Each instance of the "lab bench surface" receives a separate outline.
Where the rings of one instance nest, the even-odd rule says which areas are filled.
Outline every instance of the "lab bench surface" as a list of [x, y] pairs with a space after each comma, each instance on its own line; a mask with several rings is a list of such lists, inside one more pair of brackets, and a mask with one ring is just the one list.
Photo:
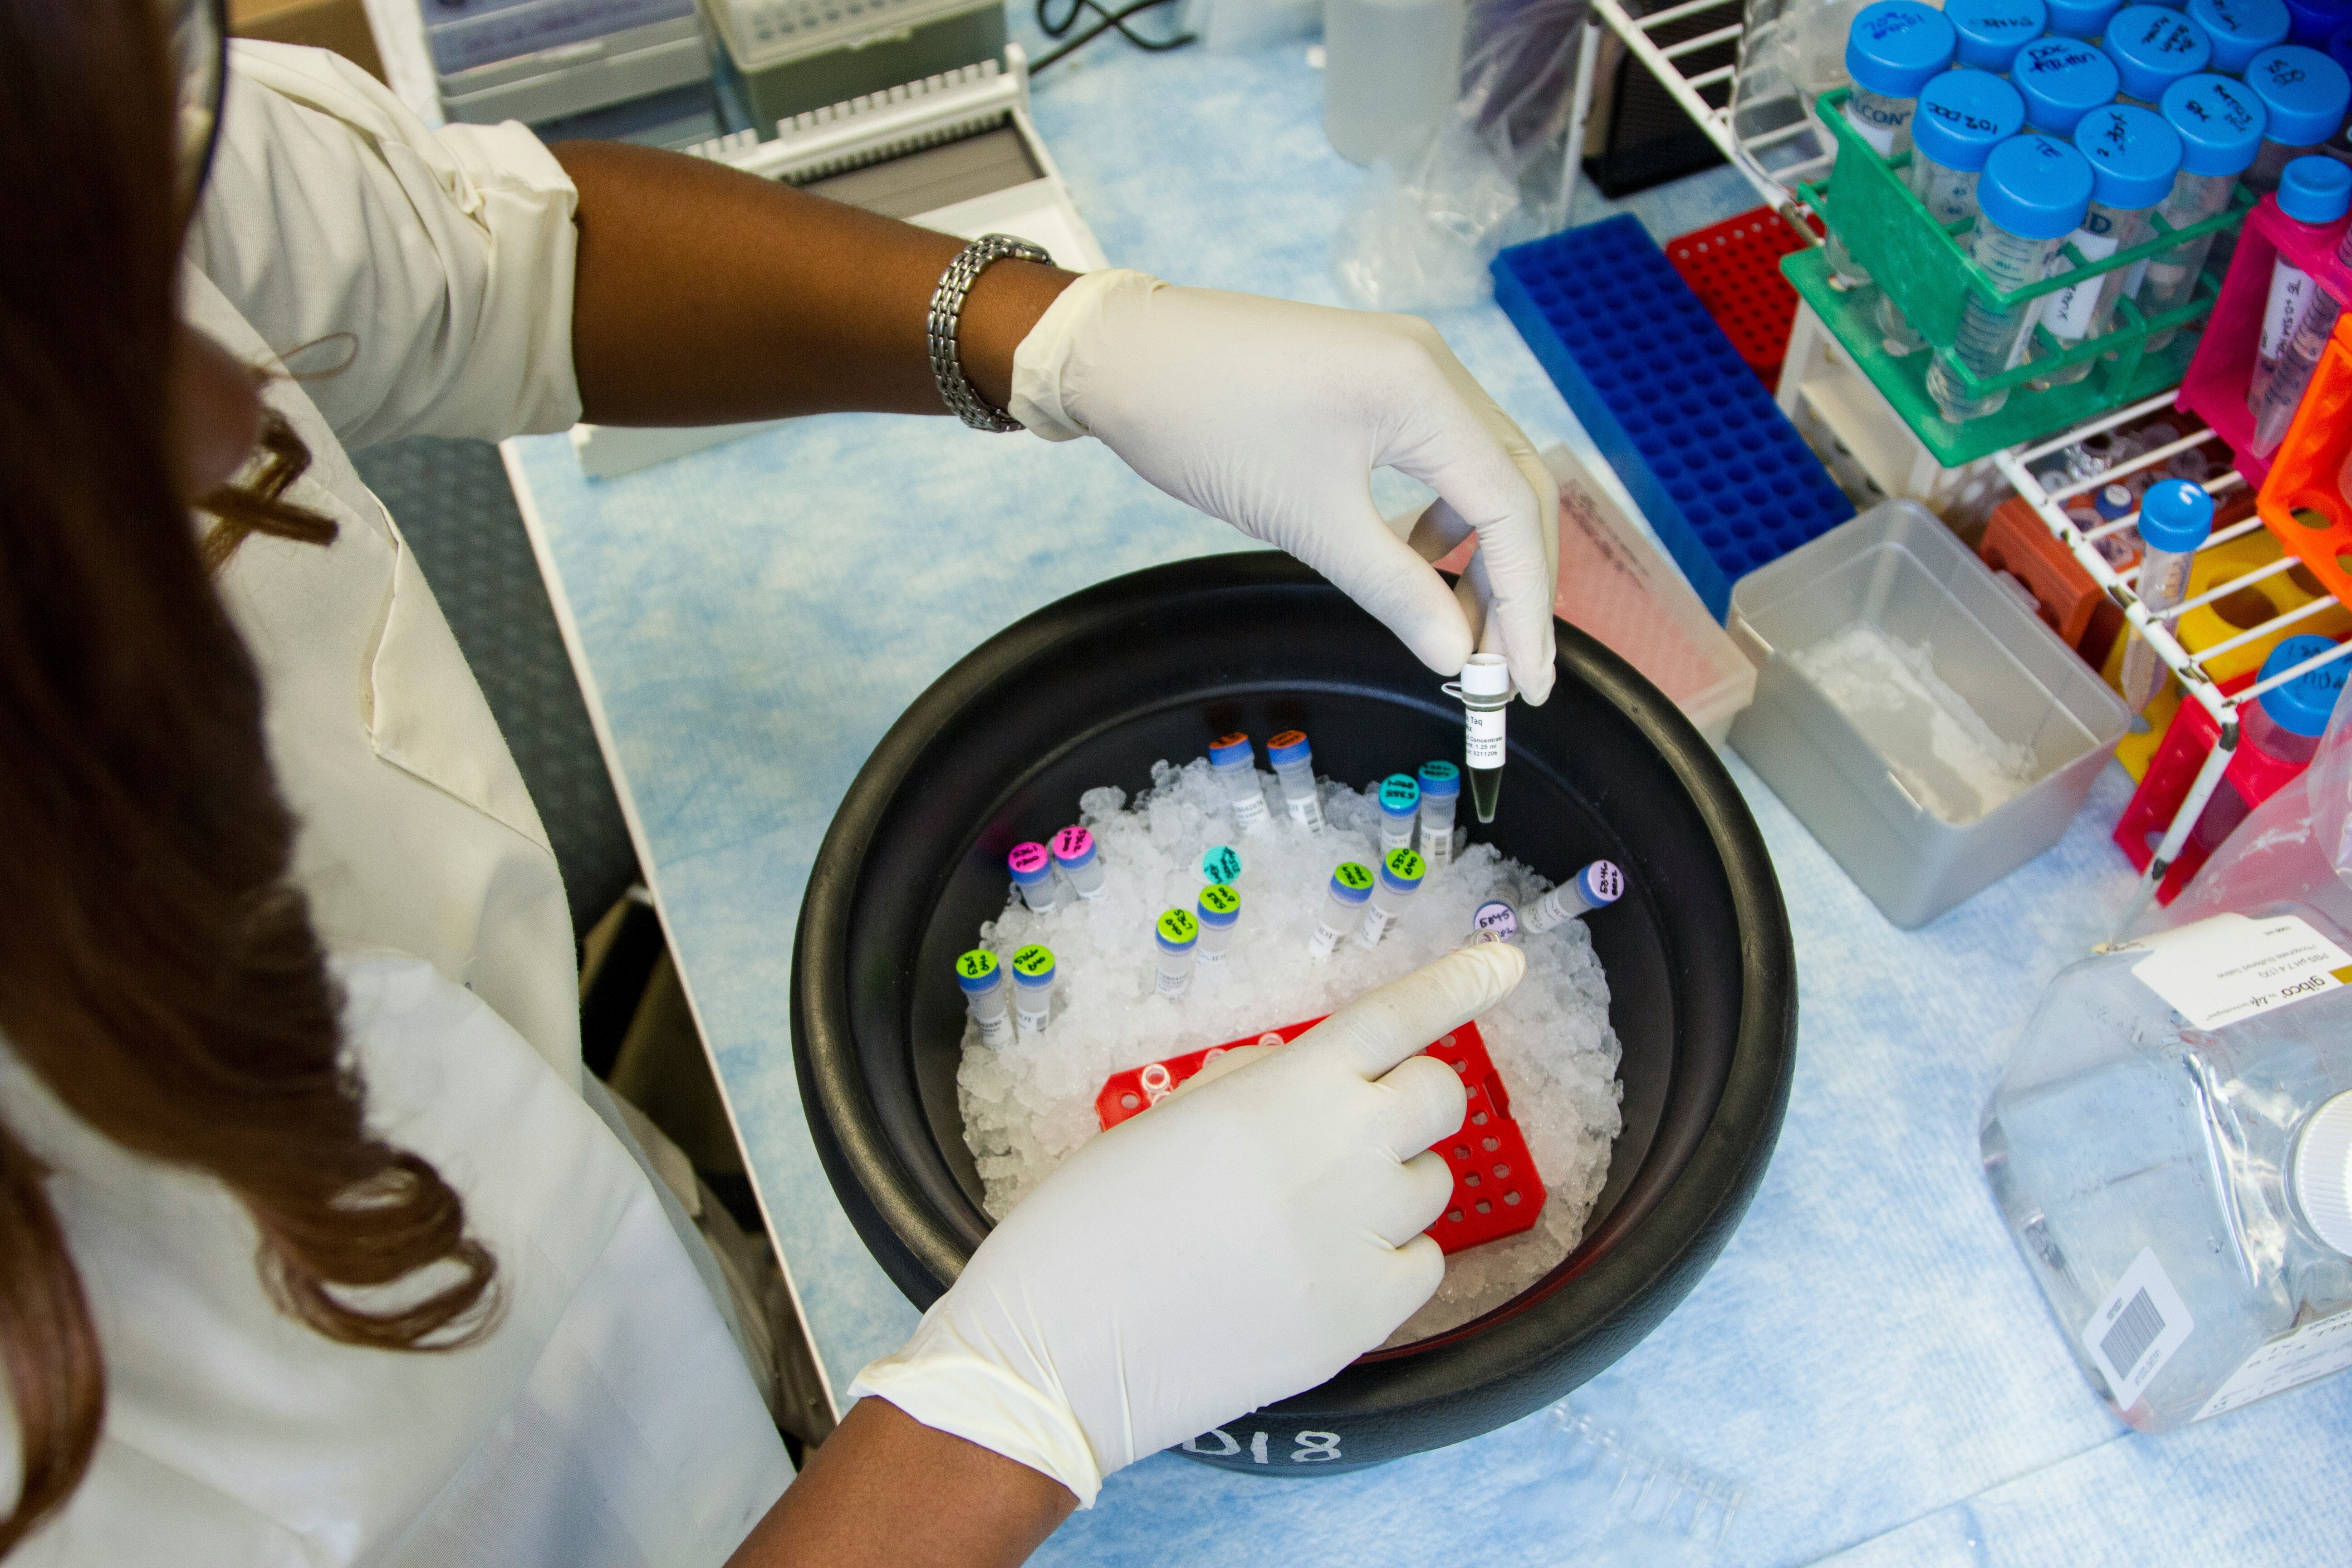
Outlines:
[[[2094, 1402], [1991, 1206], [1976, 1155], [1979, 1110], [2040, 984], [2121, 901], [2130, 875], [2105, 838], [2128, 787], [2111, 769], [2060, 847], [1921, 931], [1895, 931], [1736, 757], [1730, 763], [1773, 853], [1797, 938], [1802, 1025], [1795, 1088], [1777, 1152], [1747, 1220], [1685, 1303], [1612, 1369], [1559, 1406], [1477, 1440], [1354, 1475], [1307, 1478], [1305, 1452], [1277, 1434], [1262, 1479], [1158, 1456], [1119, 1475], [1039, 1553], [1039, 1563], [1918, 1564], [2288, 1564], [2352, 1558], [2352, 1492], [2339, 1478], [2352, 1420], [2352, 1379], [2325, 1382], [2159, 1440], [2130, 1433]], [[802, 1114], [788, 1042], [789, 963], [802, 887], [833, 811], [869, 750], [909, 700], [973, 645], [1024, 614], [1094, 581], [1169, 559], [1254, 545], [1151, 490], [1097, 445], [981, 436], [947, 420], [844, 416], [802, 422], [605, 483], [584, 480], [562, 436], [510, 442], [508, 457], [685, 978], [833, 1389], [905, 1337], [916, 1314], [866, 1255], [822, 1174]], [[1188, 282], [1329, 302], [1328, 241], [1362, 175], [1332, 154], [1318, 126], [1319, 83], [1296, 46], [1248, 56], [1140, 56], [1108, 38], [1038, 79], [1034, 117], [1112, 262]], [[1591, 446], [1502, 313], [1486, 305], [1433, 318], [1462, 358], [1537, 441]], [[1732, 186], [1701, 180], [1643, 211], [1662, 239], [1745, 205]]]

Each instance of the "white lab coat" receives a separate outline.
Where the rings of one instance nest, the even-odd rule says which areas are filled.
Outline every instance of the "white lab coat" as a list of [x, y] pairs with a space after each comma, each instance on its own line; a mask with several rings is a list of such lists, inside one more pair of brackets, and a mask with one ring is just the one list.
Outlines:
[[[54, 1173], [48, 1184], [100, 1331], [110, 1376], [105, 1432], [90, 1473], [60, 1515], [12, 1555], [9, 1568], [43, 1564], [682, 1565], [719, 1563], [791, 1479], [782, 1445], [665, 1198], [583, 1094], [572, 940], [562, 888], [542, 826], [481, 695], [394, 522], [359, 480], [341, 447], [419, 432], [490, 437], [564, 427], [579, 412], [570, 350], [573, 190], [558, 163], [520, 127], [426, 129], [373, 80], [329, 54], [238, 43], [211, 185], [188, 242], [183, 313], [194, 325], [257, 363], [341, 333], [351, 362], [338, 375], [268, 389], [316, 459], [289, 498], [334, 518], [341, 532], [329, 548], [249, 538], [220, 576], [220, 590], [262, 673], [272, 763], [300, 826], [295, 868], [346, 988], [346, 1030], [367, 1080], [373, 1124], [438, 1165], [498, 1258], [505, 1316], [485, 1343], [439, 1356], [365, 1351], [332, 1342], [277, 1311], [256, 1273], [253, 1222], [218, 1184], [123, 1152], [78, 1121], [0, 1048], [0, 1112]], [[20, 1468], [13, 1417], [0, 1406], [0, 1499], [12, 1495]]]

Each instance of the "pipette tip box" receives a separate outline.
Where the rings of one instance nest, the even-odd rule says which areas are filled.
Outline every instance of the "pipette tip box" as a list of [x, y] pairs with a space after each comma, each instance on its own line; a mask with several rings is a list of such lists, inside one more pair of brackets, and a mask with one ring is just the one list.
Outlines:
[[1498, 300], [1707, 608], [1720, 621], [1727, 612], [1733, 582], [1853, 516], [1853, 508], [1699, 300], [1634, 216], [1624, 215], [1503, 250], [1492, 265]]

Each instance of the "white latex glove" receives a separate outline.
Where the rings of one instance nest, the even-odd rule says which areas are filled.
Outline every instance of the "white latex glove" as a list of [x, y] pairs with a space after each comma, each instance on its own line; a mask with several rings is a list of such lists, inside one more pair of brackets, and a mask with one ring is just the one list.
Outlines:
[[902, 1350], [865, 1368], [849, 1396], [880, 1396], [926, 1426], [963, 1437], [1055, 1478], [1090, 1507], [1104, 1476], [1139, 1458], [1324, 1381], [1381, 1342], [1433, 1294], [1444, 1273], [1440, 1247], [1423, 1233], [1451, 1200], [1452, 1175], [1429, 1145], [1462, 1124], [1466, 1096], [1446, 1064], [1414, 1053], [1507, 995], [1525, 973], [1518, 949], [1482, 943], [1362, 996], [1293, 1043], [1122, 1123], [1082, 1146], [992, 1232]]
[[[1086, 275], [1066, 289], [1017, 348], [1009, 414], [1046, 439], [1096, 436], [1160, 490], [1297, 556], [1389, 626], [1432, 669], [1452, 676], [1474, 650], [1504, 653], [1522, 697], [1539, 704], [1552, 689], [1558, 500], [1556, 483], [1524, 435], [1472, 378], [1430, 324], [1415, 317], [1369, 313], [1169, 285], [1134, 270], [1107, 270]], [[1427, 483], [1440, 493], [1406, 543], [1388, 530], [1371, 499], [1370, 473], [1385, 465]], [[1480, 547], [1454, 597], [1429, 565], [1475, 530]]]

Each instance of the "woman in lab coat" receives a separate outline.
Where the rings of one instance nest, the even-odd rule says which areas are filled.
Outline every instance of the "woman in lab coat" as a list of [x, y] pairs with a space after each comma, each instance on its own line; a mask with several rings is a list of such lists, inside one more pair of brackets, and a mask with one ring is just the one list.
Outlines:
[[[796, 1482], [747, 1373], [717, 1273], [579, 1056], [572, 937], [546, 833], [422, 574], [343, 449], [418, 432], [488, 437], [600, 422], [699, 423], [853, 408], [940, 414], [952, 384], [1047, 439], [1101, 438], [1150, 481], [1317, 565], [1446, 672], [1484, 639], [1535, 700], [1550, 686], [1551, 487], [1524, 439], [1423, 324], [1001, 260], [979, 272], [955, 330], [961, 365], [934, 371], [925, 314], [961, 243], [676, 155], [593, 143], [547, 149], [520, 127], [426, 129], [376, 83], [331, 55], [220, 41], [219, 0], [0, 0], [0, 1553], [11, 1563], [569, 1564], [1017, 1561], [1119, 1465], [1322, 1379], [1388, 1334], [1436, 1285], [1433, 1220], [1449, 1184], [1427, 1144], [1460, 1121], [1460, 1086], [1413, 1051], [1517, 983], [1513, 949], [1474, 949], [1372, 994], [1311, 1036], [1091, 1142], [993, 1235], [906, 1348], [860, 1376], [855, 1408]], [[1380, 526], [1365, 475], [1386, 463], [1440, 491], [1408, 547]], [[1482, 552], [1456, 597], [1422, 563], [1475, 530]]]

